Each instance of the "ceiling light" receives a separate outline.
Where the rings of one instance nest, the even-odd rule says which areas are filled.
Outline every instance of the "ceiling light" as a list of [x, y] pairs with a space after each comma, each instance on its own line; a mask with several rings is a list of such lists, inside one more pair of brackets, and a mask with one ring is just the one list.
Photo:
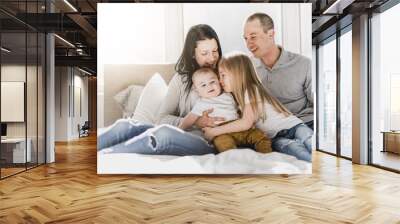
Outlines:
[[337, 0], [327, 8], [322, 14], [342, 14], [344, 9], [354, 2], [356, 0]]
[[65, 39], [60, 36], [56, 34], [53, 35], [68, 45], [74, 48], [75, 48], [75, 45], [74, 45]]
[[73, 11], [78, 12], [78, 10], [69, 2], [67, 1], [69, 0], [64, 0], [64, 1]]
[[1, 51], [3, 51], [7, 53], [10, 53], [12, 51], [4, 47], [1, 47]]
[[92, 76], [92, 74], [87, 71], [82, 69], [78, 67], [78, 71], [79, 70], [84, 73], [90, 75], [88, 76]]

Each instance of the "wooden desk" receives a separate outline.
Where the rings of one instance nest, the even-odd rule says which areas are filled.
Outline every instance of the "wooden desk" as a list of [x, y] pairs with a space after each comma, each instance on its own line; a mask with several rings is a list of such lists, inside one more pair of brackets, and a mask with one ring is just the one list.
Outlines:
[[383, 151], [381, 152], [390, 152], [398, 154], [400, 154], [400, 131], [384, 131], [380, 133], [383, 133]]

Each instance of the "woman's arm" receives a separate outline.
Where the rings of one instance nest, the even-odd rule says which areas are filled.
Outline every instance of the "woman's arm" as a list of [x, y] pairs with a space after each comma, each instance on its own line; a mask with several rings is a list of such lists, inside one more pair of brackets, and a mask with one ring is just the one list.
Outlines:
[[[183, 118], [178, 116], [180, 108], [179, 107], [179, 103], [181, 94], [187, 94], [184, 91], [183, 83], [179, 74], [175, 74], [171, 81], [170, 81], [165, 99], [160, 107], [159, 111], [158, 120], [157, 124], [169, 124], [175, 126], [179, 126]], [[206, 127], [214, 127], [216, 121], [224, 121], [224, 118], [220, 117], [209, 117], [208, 114], [212, 112], [212, 108], [211, 110], [204, 111], [202, 115], [196, 120], [195, 125], [201, 128]]]
[[244, 131], [249, 129], [253, 127], [254, 123], [258, 120], [258, 116], [257, 112], [254, 112], [251, 106], [251, 104], [246, 104], [243, 111], [243, 116], [239, 119], [228, 123], [223, 125], [212, 128], [204, 128], [203, 131], [205, 132], [205, 136], [206, 138], [211, 140], [215, 137], [224, 134], [228, 133]]
[[199, 117], [199, 116], [195, 114], [190, 112], [191, 113], [189, 113], [182, 119], [180, 124], [179, 127], [180, 128], [183, 130], [185, 130], [193, 126]]
[[157, 123], [160, 124], [169, 124], [174, 126], [178, 126], [180, 123], [182, 118], [178, 116], [180, 96], [182, 94], [181, 92], [182, 84], [183, 84], [180, 79], [180, 75], [176, 74], [175, 74], [171, 81], [170, 81], [165, 99], [160, 107], [159, 112], [159, 118]]

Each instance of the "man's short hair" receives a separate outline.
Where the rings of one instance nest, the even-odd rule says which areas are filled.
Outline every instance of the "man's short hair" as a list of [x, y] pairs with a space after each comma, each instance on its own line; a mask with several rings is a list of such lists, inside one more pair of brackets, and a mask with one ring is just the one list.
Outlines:
[[255, 13], [253, 14], [247, 18], [246, 22], [255, 21], [253, 20], [258, 19], [260, 22], [263, 28], [264, 33], [267, 33], [269, 29], [274, 29], [274, 23], [272, 18], [268, 15], [264, 13]]

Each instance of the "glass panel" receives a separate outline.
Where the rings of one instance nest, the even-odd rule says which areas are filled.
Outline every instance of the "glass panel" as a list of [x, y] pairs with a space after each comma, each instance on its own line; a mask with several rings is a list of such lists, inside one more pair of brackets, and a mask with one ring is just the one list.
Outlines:
[[[2, 102], [0, 108], [2, 116], [2, 134], [3, 138], [0, 147], [0, 177], [3, 178], [10, 175], [45, 162], [45, 73], [45, 35], [40, 33], [23, 23], [0, 12], [0, 37], [2, 50], [0, 63], [1, 67], [1, 84]], [[15, 17], [26, 18], [24, 13], [41, 13], [45, 12], [45, 0], [39, 1], [0, 1], [0, 7], [12, 13]], [[34, 24], [39, 21], [33, 21], [36, 17], [28, 14], [28, 19]]]
[[[37, 92], [38, 88], [37, 86], [38, 60], [38, 36], [36, 31], [32, 30], [28, 30], [27, 37], [27, 101], [27, 141], [31, 150], [30, 156], [30, 160], [27, 164], [28, 168], [33, 167], [37, 165], [38, 150], [37, 145], [38, 145], [37, 140], [38, 125], [37, 122], [37, 106], [38, 102], [37, 100], [38, 96]], [[38, 4], [35, 0], [34, 2], [27, 2], [27, 7], [26, 12], [30, 14], [39, 12]], [[38, 21], [34, 19], [35, 17], [27, 17], [35, 25]]]
[[45, 35], [41, 33], [39, 34], [38, 57], [39, 62], [38, 65], [38, 163], [41, 164], [45, 163], [45, 62], [46, 58], [45, 49]]
[[28, 42], [27, 73], [27, 109], [27, 141], [29, 145], [31, 153], [27, 164], [29, 168], [37, 165], [37, 156], [38, 158], [37, 149], [37, 134], [38, 130], [37, 117], [37, 97], [37, 77], [38, 69], [37, 65], [38, 61], [38, 53], [37, 44], [38, 38], [36, 32], [31, 32], [27, 34]]
[[318, 138], [319, 149], [325, 151], [336, 154], [336, 40], [333, 40], [324, 45], [321, 45], [318, 50], [319, 62], [318, 60], [319, 65], [318, 78], [319, 86], [318, 84], [319, 92], [318, 97], [319, 129], [319, 140]]
[[340, 102], [341, 136], [341, 155], [351, 158], [352, 156], [352, 32], [350, 31], [340, 37], [340, 60], [341, 66], [340, 89]]
[[400, 105], [399, 101], [400, 89], [400, 64], [398, 58], [398, 52], [400, 52], [400, 33], [392, 28], [397, 27], [400, 20], [400, 5], [397, 5], [392, 8], [382, 13], [377, 15], [372, 18], [372, 60], [372, 78], [371, 82], [372, 94], [371, 106], [372, 134], [372, 163], [393, 169], [400, 170]]
[[1, 120], [3, 125], [6, 124], [6, 132], [1, 142], [2, 177], [8, 176], [21, 171], [25, 170], [25, 161], [31, 157], [29, 155], [30, 151], [26, 152], [26, 133], [25, 110], [26, 72], [26, 34], [21, 32], [22, 33], [1, 33], [1, 42], [2, 48], [8, 50], [1, 50]]

